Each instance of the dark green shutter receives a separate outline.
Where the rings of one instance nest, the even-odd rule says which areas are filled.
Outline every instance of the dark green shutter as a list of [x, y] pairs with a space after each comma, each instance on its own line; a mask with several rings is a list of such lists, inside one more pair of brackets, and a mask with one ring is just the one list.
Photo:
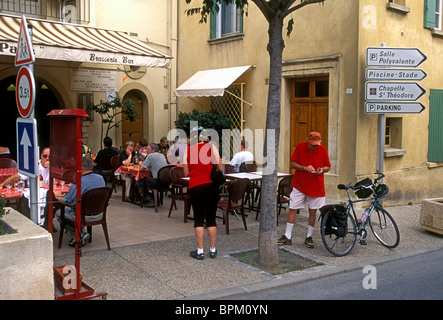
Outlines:
[[[216, 8], [214, 7], [210, 14], [210, 39], [215, 39], [216, 37], [216, 21], [217, 13]], [[218, 5], [215, 2], [215, 6]]]
[[435, 14], [436, 6], [436, 0], [425, 0], [424, 3], [424, 27], [430, 29], [434, 29], [436, 24], [436, 18]]
[[429, 119], [429, 131], [428, 154], [428, 161], [433, 162], [443, 162], [443, 90], [430, 89], [430, 94]]

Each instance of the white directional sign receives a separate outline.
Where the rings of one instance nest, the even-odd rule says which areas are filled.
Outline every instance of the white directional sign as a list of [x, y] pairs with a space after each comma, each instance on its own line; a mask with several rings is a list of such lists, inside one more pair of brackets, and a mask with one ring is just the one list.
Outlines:
[[376, 67], [416, 67], [426, 60], [428, 58], [417, 48], [397, 48], [375, 47], [368, 47], [366, 50], [366, 65]]
[[426, 108], [423, 104], [416, 102], [401, 102], [397, 103], [391, 102], [365, 102], [365, 112], [368, 113], [378, 114], [393, 113], [403, 114], [410, 113], [408, 114], [420, 113]]
[[380, 68], [368, 68], [365, 73], [366, 77], [366, 80], [391, 80], [398, 81], [396, 80], [409, 81], [419, 81], [425, 78], [427, 75], [423, 70], [419, 69], [402, 69]]
[[424, 94], [426, 93], [426, 90], [416, 83], [398, 82], [366, 82], [365, 97], [367, 101], [414, 101], [420, 98]]
[[36, 120], [34, 119], [17, 118], [17, 154], [18, 170], [19, 172], [32, 178], [37, 178], [39, 174], [38, 163], [38, 156], [37, 133], [37, 127]]
[[34, 63], [35, 59], [34, 52], [33, 53], [32, 43], [28, 28], [26, 19], [23, 14], [22, 18], [19, 35], [17, 48], [15, 60], [15, 66], [19, 66]]

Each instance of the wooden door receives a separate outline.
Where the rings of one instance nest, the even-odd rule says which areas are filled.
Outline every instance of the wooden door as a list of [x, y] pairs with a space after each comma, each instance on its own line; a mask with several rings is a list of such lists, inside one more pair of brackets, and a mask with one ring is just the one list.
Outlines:
[[132, 90], [124, 96], [123, 100], [130, 100], [136, 103], [135, 109], [138, 111], [139, 115], [134, 121], [124, 120], [121, 125], [122, 131], [122, 145], [124, 146], [127, 141], [133, 141], [136, 145], [143, 137], [143, 105], [142, 100], [140, 96], [136, 91]]
[[307, 134], [312, 131], [318, 131], [322, 136], [322, 144], [328, 149], [328, 90], [329, 82], [328, 77], [317, 77], [313, 78], [294, 79], [291, 88], [291, 137], [290, 141], [291, 145], [290, 152], [290, 157], [298, 143], [306, 141]]

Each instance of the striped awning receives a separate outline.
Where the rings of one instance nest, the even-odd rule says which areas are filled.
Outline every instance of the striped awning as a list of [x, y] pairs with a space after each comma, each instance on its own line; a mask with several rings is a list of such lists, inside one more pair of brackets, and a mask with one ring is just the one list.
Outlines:
[[[83, 26], [52, 21], [28, 18], [26, 17], [28, 24], [32, 26], [32, 43], [36, 59], [47, 59], [54, 60], [111, 64], [168, 68], [172, 58], [123, 32]], [[21, 17], [5, 15], [0, 15], [0, 56], [4, 55], [15, 56], [21, 23]]]

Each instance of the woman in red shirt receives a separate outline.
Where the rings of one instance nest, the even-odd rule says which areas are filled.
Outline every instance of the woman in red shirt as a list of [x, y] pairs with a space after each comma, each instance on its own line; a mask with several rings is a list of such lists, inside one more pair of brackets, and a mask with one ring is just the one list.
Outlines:
[[218, 165], [219, 170], [223, 172], [223, 168], [217, 148], [211, 143], [207, 142], [207, 137], [202, 127], [195, 127], [191, 133], [191, 146], [187, 148], [183, 158], [184, 175], [190, 177], [188, 188], [191, 204], [194, 214], [194, 227], [197, 245], [197, 249], [190, 252], [191, 257], [200, 260], [204, 259], [203, 243], [204, 241], [204, 223], [206, 218], [206, 224], [210, 245], [210, 257], [215, 258], [217, 254], [215, 246], [217, 229], [216, 224], [216, 217], [217, 205], [219, 198], [219, 188], [217, 184], [213, 183], [210, 177], [211, 171], [214, 163]]

